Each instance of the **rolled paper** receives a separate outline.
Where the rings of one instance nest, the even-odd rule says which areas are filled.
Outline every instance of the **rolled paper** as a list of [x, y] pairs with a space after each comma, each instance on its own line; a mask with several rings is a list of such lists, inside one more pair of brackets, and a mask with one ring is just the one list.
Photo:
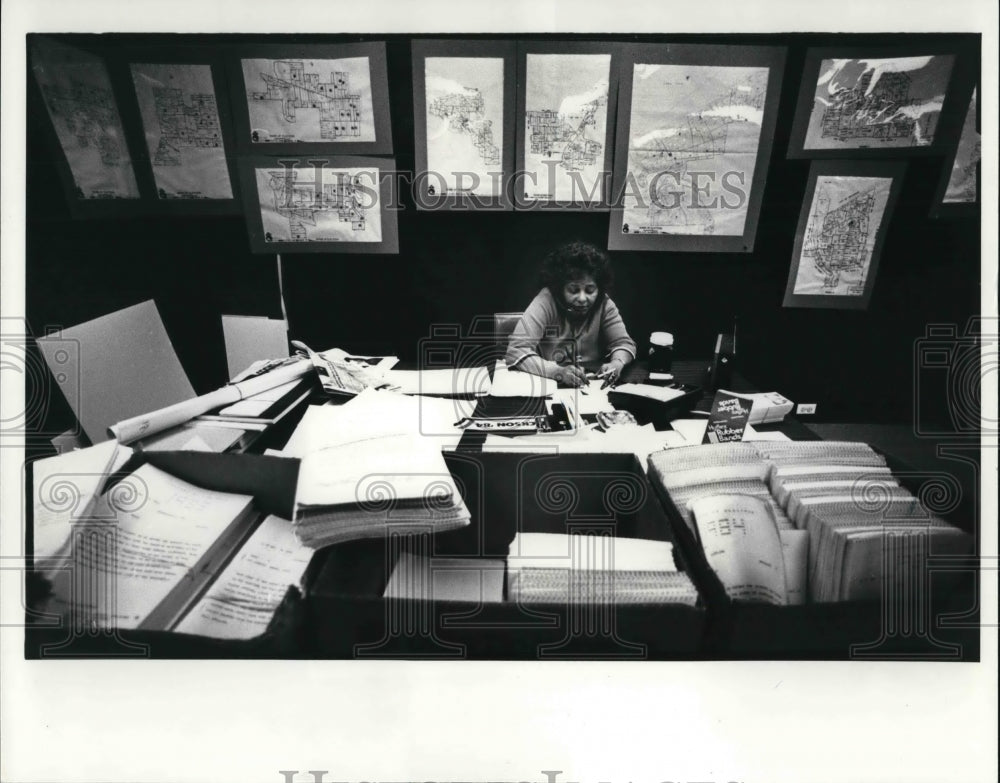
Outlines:
[[200, 415], [297, 379], [312, 371], [312, 363], [307, 359], [302, 359], [271, 371], [236, 384], [231, 384], [204, 395], [122, 421], [109, 427], [109, 432], [120, 444], [127, 444], [182, 424]]

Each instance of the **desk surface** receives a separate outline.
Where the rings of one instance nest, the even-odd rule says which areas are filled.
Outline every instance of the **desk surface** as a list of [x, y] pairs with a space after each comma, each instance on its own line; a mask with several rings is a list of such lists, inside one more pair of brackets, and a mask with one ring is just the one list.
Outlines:
[[[716, 657], [841, 658], [849, 655], [849, 643], [877, 638], [881, 621], [880, 606], [828, 605], [797, 607], [750, 607], [722, 618], [705, 609], [678, 605], [651, 607], [616, 607], [609, 615], [590, 618], [600, 623], [619, 618], [612, 651], [595, 649], [593, 637], [580, 648], [561, 647], [566, 629], [579, 620], [567, 607], [554, 614], [525, 612], [525, 607], [510, 604], [479, 608], [446, 603], [417, 610], [380, 597], [398, 551], [391, 539], [345, 543], [317, 552], [309, 571], [310, 596], [305, 600], [286, 601], [275, 620], [276, 633], [245, 644], [180, 637], [176, 634], [124, 633], [144, 643], [156, 642], [156, 655], [172, 657], [357, 657], [363, 648], [376, 657], [423, 657], [420, 646], [430, 641], [433, 655], [441, 644], [457, 657], [536, 658], [542, 649], [554, 651], [553, 657], [635, 656], [637, 642], [644, 657], [695, 659]], [[597, 454], [558, 455], [480, 454], [471, 441], [460, 453], [448, 455], [449, 468], [475, 496], [479, 524], [431, 538], [429, 555], [502, 558], [515, 531], [541, 525], [540, 531], [562, 530], [572, 521], [591, 525], [609, 520], [606, 504], [609, 482], [624, 480], [641, 485], [644, 501], [613, 519], [620, 535], [653, 539], [669, 537], [662, 510], [633, 455]], [[537, 472], [555, 468], [576, 488], [577, 506], [550, 514], [530, 492], [541, 482]], [[850, 429], [809, 428], [794, 419], [770, 426], [795, 439], [838, 438], [867, 441], [877, 430], [854, 424]], [[674, 362], [675, 380], [698, 384], [704, 371], [704, 362]], [[290, 417], [265, 442], [279, 449], [302, 415]], [[961, 639], [967, 660], [978, 656], [978, 635]], [[400, 632], [418, 615], [424, 618], [421, 633]], [[644, 380], [644, 367], [637, 363], [623, 381]], [[753, 391], [751, 385], [737, 375], [731, 385], [733, 391]], [[36, 657], [38, 652], [26, 638], [26, 655]], [[392, 640], [390, 647], [380, 646], [386, 637]], [[893, 433], [900, 443], [904, 433]]]

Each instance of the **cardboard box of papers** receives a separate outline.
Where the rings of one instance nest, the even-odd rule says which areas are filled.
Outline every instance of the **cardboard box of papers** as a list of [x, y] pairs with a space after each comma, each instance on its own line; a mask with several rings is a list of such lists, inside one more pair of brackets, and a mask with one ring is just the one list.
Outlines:
[[[433, 535], [409, 534], [368, 541], [352, 541], [326, 548], [306, 604], [317, 635], [317, 654], [326, 657], [360, 657], [534, 659], [584, 658], [623, 659], [698, 657], [703, 645], [705, 614], [693, 586], [671, 560], [659, 557], [657, 568], [668, 568], [680, 589], [668, 596], [655, 585], [643, 584], [646, 595], [616, 595], [615, 578], [605, 569], [594, 570], [586, 563], [587, 551], [621, 551], [613, 562], [623, 567], [638, 538], [651, 545], [656, 556], [671, 549], [669, 524], [633, 454], [525, 454], [495, 453], [446, 453], [446, 463], [472, 517], [469, 526]], [[564, 558], [549, 558], [548, 565], [575, 582], [575, 600], [542, 596], [540, 600], [511, 598], [509, 578], [511, 544], [526, 534], [556, 534], [558, 539], [581, 544], [579, 552], [565, 547]], [[627, 588], [635, 575], [622, 572], [618, 590]], [[575, 572], [596, 576], [597, 581], [572, 577]], [[610, 593], [590, 589], [610, 585]]]
[[[35, 552], [45, 557], [35, 561], [40, 589], [31, 597], [36, 621], [26, 630], [26, 657], [97, 655], [152, 657], [266, 657], [301, 654], [301, 587], [309, 577], [310, 552], [295, 541], [290, 522], [299, 460], [252, 455], [199, 452], [135, 452], [106, 479], [94, 484], [93, 500], [81, 514], [51, 518], [54, 510], [43, 501], [56, 487], [38, 487], [28, 521], [33, 528], [37, 520], [51, 543]], [[63, 525], [66, 544], [55, 545], [55, 527]], [[58, 471], [53, 476], [66, 484], [74, 476]]]
[[[709, 609], [712, 628], [705, 647], [709, 655], [731, 658], [903, 659], [925, 657], [976, 660], [979, 642], [973, 625], [941, 625], [933, 619], [975, 611], [970, 536], [925, 512], [917, 519], [919, 486], [902, 489], [916, 474], [865, 444], [818, 441], [804, 442], [747, 442], [699, 446], [651, 455], [648, 478], [672, 527], [674, 540]], [[837, 494], [846, 475], [853, 474], [855, 490], [867, 486], [875, 491], [832, 506], [846, 516], [807, 516], [810, 505], [815, 509], [817, 476], [826, 476]], [[808, 486], [803, 512], [790, 502], [800, 489], [789, 484]], [[907, 492], [906, 508], [892, 492]], [[891, 486], [886, 480], [886, 470], [893, 475]]]

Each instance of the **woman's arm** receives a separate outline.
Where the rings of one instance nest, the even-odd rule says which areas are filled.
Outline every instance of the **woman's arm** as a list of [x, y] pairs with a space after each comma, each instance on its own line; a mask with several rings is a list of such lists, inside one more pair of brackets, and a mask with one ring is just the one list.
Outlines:
[[601, 328], [601, 338], [610, 360], [619, 361], [625, 366], [637, 357], [637, 351], [636, 344], [629, 335], [617, 306], [609, 297], [603, 309]]
[[511, 336], [506, 354], [506, 363], [510, 369], [518, 370], [553, 379], [561, 383], [576, 387], [586, 383], [585, 374], [582, 368], [571, 366], [564, 366], [542, 357], [539, 352], [539, 345], [547, 331], [556, 331], [559, 325], [559, 314], [553, 298], [547, 290], [542, 290], [529, 305]]
[[601, 333], [603, 341], [607, 347], [608, 359], [601, 367], [600, 372], [606, 379], [612, 382], [617, 381], [623, 369], [636, 358], [636, 344], [629, 336], [623, 320], [617, 307], [612, 300], [608, 299], [605, 305], [602, 318]]

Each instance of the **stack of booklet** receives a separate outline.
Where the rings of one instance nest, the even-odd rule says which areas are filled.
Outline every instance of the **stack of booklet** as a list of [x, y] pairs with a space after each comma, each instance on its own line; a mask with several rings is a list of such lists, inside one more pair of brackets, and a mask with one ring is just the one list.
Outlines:
[[917, 497], [899, 483], [882, 456], [865, 443], [833, 441], [761, 441], [699, 446], [660, 452], [649, 457], [650, 481], [664, 489], [702, 546], [708, 562], [732, 599], [779, 603], [803, 603], [807, 593], [814, 602], [878, 599], [885, 590], [899, 590], [904, 581], [924, 572], [927, 556], [961, 556], [972, 552], [972, 537], [929, 512]]
[[769, 504], [778, 529], [791, 530], [794, 526], [782, 509], [772, 498], [767, 482], [768, 466], [753, 442], [736, 442], [701, 445], [658, 452], [649, 456], [649, 474], [651, 479], [667, 491], [687, 525], [694, 531], [693, 520], [689, 504], [697, 498], [728, 494], [742, 494], [755, 496]]
[[438, 447], [415, 434], [401, 434], [355, 440], [308, 453], [302, 458], [298, 477], [293, 524], [298, 539], [307, 546], [314, 548], [358, 538], [385, 536], [392, 532], [401, 533], [440, 532], [469, 525], [470, 516]]
[[783, 604], [805, 603], [807, 534], [796, 529], [771, 494], [767, 482], [769, 466], [754, 443], [738, 442], [700, 445], [660, 452], [650, 455], [648, 472], [652, 483], [666, 492], [689, 528], [701, 544], [709, 564], [716, 573], [731, 598], [746, 601], [762, 601]]
[[806, 547], [808, 542], [801, 530], [779, 530], [769, 503], [760, 497], [744, 494], [721, 494], [701, 497], [690, 502], [690, 511], [708, 563], [718, 577], [729, 597], [734, 600], [788, 605], [805, 603], [806, 589]]
[[675, 566], [672, 543], [597, 535], [532, 533], [517, 533], [510, 546], [507, 561], [507, 600], [521, 603], [672, 604], [694, 605], [697, 601], [697, 591], [688, 576]]
[[819, 442], [758, 444], [771, 464], [769, 480], [772, 492], [798, 528], [809, 532], [810, 595], [817, 602], [876, 599], [887, 589], [896, 590], [926, 568], [927, 556], [961, 556], [972, 552], [972, 537], [931, 513], [917, 497], [899, 483], [882, 456], [863, 443]]

